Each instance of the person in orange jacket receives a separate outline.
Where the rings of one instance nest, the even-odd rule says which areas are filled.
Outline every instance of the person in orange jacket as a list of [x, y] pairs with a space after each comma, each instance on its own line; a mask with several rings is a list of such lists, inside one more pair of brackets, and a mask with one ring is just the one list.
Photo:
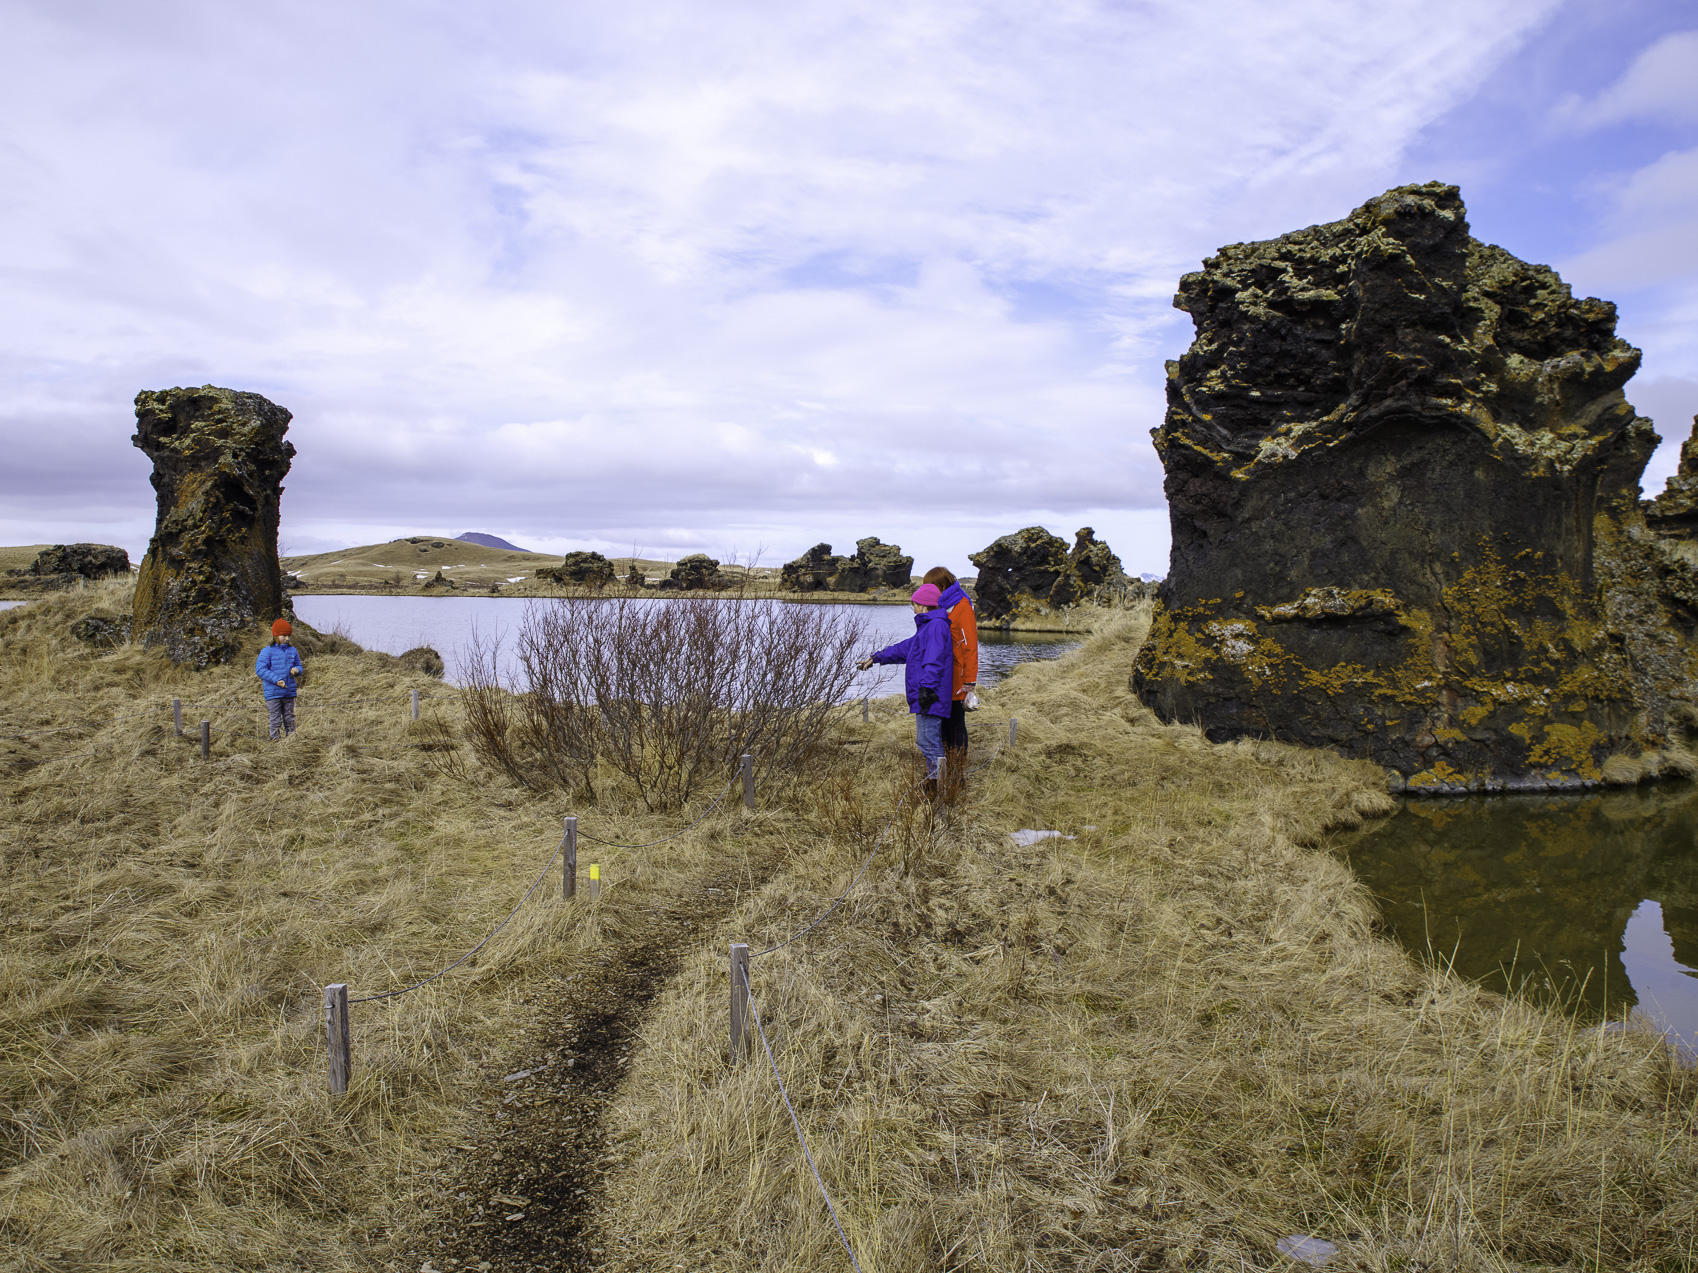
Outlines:
[[972, 603], [960, 586], [955, 575], [945, 567], [937, 566], [927, 571], [922, 582], [940, 588], [939, 608], [948, 613], [954, 660], [954, 691], [950, 717], [943, 723], [943, 740], [946, 750], [960, 754], [950, 763], [953, 772], [960, 772], [957, 761], [964, 757], [969, 745], [965, 716], [970, 693], [976, 706], [976, 682], [978, 673], [979, 645], [975, 612]]

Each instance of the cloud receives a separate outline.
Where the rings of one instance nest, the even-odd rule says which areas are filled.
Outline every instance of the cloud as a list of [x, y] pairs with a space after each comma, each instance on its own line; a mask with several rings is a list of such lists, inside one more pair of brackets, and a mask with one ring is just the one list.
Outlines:
[[12, 129], [0, 152], [0, 271], [13, 302], [0, 313], [0, 422], [26, 461], [0, 470], [11, 525], [74, 508], [112, 524], [145, 522], [152, 496], [128, 437], [135, 390], [209, 381], [262, 392], [295, 411], [285, 536], [301, 543], [340, 532], [490, 529], [523, 543], [721, 547], [732, 537], [798, 549], [897, 525], [942, 544], [1025, 525], [1161, 508], [1160, 471], [1146, 436], [1163, 411], [1161, 359], [1184, 348], [1190, 329], [1168, 305], [1177, 278], [1219, 245], [1336, 217], [1398, 179], [1401, 148], [1466, 95], [1554, 9], [1549, 0], [1204, 4], [926, 0], [878, 11], [844, 5], [643, 0], [620, 6], [546, 3], [235, 6], [196, 0], [84, 3], [12, 5], [10, 70], [0, 93]]
[[1578, 124], [1595, 127], [1635, 120], [1653, 120], [1676, 123], [1698, 122], [1698, 29], [1670, 32], [1643, 50], [1619, 78], [1590, 101], [1572, 95], [1563, 104], [1563, 113]]

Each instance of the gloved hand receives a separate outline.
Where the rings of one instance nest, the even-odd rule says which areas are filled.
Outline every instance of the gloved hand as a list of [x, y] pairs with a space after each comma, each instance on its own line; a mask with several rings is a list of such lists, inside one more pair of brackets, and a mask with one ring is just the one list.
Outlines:
[[938, 693], [930, 687], [923, 687], [918, 690], [917, 697], [918, 704], [922, 710], [929, 710], [938, 700]]

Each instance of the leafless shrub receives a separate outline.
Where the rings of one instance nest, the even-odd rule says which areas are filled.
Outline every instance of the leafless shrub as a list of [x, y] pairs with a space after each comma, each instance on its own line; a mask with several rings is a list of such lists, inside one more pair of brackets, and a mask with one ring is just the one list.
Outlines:
[[854, 657], [865, 642], [866, 622], [851, 611], [793, 607], [771, 599], [565, 599], [533, 604], [519, 627], [516, 654], [521, 673], [512, 685], [502, 685], [493, 643], [475, 643], [466, 664], [466, 730], [479, 757], [532, 789], [557, 787], [592, 795], [598, 767], [629, 786], [648, 809], [677, 807], [703, 785], [728, 779], [744, 752], [754, 756], [765, 775], [792, 773], [819, 751], [834, 708], [852, 679]]

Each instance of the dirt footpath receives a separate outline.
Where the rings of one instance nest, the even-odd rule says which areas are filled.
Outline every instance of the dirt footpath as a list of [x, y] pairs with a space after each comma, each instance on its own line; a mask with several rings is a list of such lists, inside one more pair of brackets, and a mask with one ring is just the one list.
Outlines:
[[659, 898], [640, 939], [608, 952], [597, 966], [562, 970], [536, 993], [531, 1026], [506, 1049], [502, 1066], [488, 1069], [456, 1156], [445, 1161], [441, 1207], [421, 1224], [420, 1236], [392, 1267], [429, 1273], [517, 1273], [596, 1269], [603, 1261], [598, 1216], [604, 1176], [611, 1162], [602, 1114], [625, 1078], [649, 1005], [687, 958], [707, 957], [709, 935], [752, 883], [758, 887], [782, 859], [773, 852], [763, 861], [750, 859], [755, 878], [743, 872], [695, 880], [671, 898]]

